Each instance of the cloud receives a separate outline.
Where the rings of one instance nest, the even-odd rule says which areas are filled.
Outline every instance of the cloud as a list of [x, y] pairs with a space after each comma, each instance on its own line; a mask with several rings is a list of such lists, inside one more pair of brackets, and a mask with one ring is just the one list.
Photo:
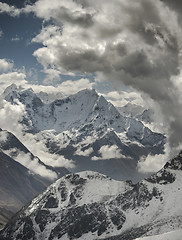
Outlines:
[[71, 160], [66, 159], [65, 157], [57, 154], [53, 154], [49, 152], [49, 150], [46, 146], [45, 139], [40, 135], [42, 134], [33, 134], [21, 132], [23, 133], [18, 135], [19, 138], [30, 151], [33, 155], [38, 157], [43, 162], [47, 165], [55, 167], [65, 167], [70, 169], [75, 167], [74, 162]]
[[92, 160], [96, 160], [94, 161], [101, 160], [105, 160], [117, 158], [125, 158], [125, 156], [123, 156], [120, 152], [119, 148], [115, 145], [109, 146], [110, 145], [105, 145], [101, 147], [99, 151], [99, 154], [101, 154], [101, 157], [95, 157], [97, 156], [92, 157]]
[[26, 74], [21, 72], [17, 72], [13, 71], [13, 72], [4, 73], [0, 74], [0, 79], [1, 91], [5, 89], [5, 88], [13, 83], [20, 85], [23, 85], [27, 83], [26, 78]]
[[77, 151], [73, 154], [83, 156], [88, 156], [93, 152], [93, 148], [90, 148], [85, 150], [77, 149]]
[[19, 123], [23, 120], [23, 116], [26, 114], [24, 105], [17, 101], [16, 104], [12, 105], [12, 104], [6, 101], [1, 99], [0, 104], [0, 113], [1, 119], [0, 124], [0, 128], [7, 130], [15, 134], [16, 135], [20, 135], [21, 132], [22, 134], [23, 126]]
[[6, 142], [8, 138], [8, 132], [4, 131], [0, 131], [0, 142]]
[[160, 170], [165, 164], [169, 159], [171, 154], [170, 152], [170, 148], [168, 144], [166, 144], [165, 149], [165, 154], [154, 155], [150, 155], [150, 154], [146, 157], [142, 157], [139, 161], [137, 167], [138, 172], [145, 173], [154, 173]]
[[121, 91], [117, 90], [119, 91], [113, 91], [106, 93], [102, 94], [106, 99], [110, 101], [113, 105], [117, 107], [121, 107], [125, 105], [129, 102], [133, 104], [136, 104], [144, 107], [145, 103], [140, 93], [135, 91]]
[[[45, 141], [46, 140], [35, 134], [26, 133], [26, 129], [22, 123], [23, 117], [26, 116], [26, 113], [24, 105], [17, 101], [14, 105], [6, 101], [1, 99], [0, 104], [0, 115], [1, 117], [0, 128], [11, 132], [29, 149], [32, 154], [40, 159], [46, 164], [55, 167], [65, 167], [70, 169], [75, 167], [74, 162], [65, 158], [57, 154], [51, 154], [46, 146]], [[38, 159], [34, 158], [30, 163], [30, 156], [23, 153], [19, 152], [16, 160], [32, 171], [42, 176], [46, 176], [52, 179], [56, 177], [55, 173], [46, 169], [46, 168], [38, 163]], [[5, 137], [1, 132], [0, 137], [1, 140], [5, 140], [6, 136]]]
[[9, 61], [8, 61], [5, 59], [0, 59], [0, 72], [7, 72], [7, 71], [12, 69], [13, 67], [13, 63]]
[[21, 164], [33, 172], [40, 175], [40, 176], [51, 179], [51, 180], [55, 180], [57, 178], [57, 174], [54, 172], [48, 169], [43, 165], [39, 163], [39, 159], [36, 157], [32, 159], [31, 154], [29, 153], [25, 153], [21, 151], [17, 151], [17, 149], [11, 149], [9, 150], [3, 151], [11, 157], [13, 152], [16, 152], [16, 156], [13, 156], [13, 159]]
[[62, 82], [59, 86], [63, 94], [64, 93], [66, 95], [70, 95], [78, 92], [78, 91], [88, 88], [86, 89], [91, 89], [93, 88], [95, 84], [94, 82], [90, 82], [90, 80], [86, 78], [82, 78], [80, 79], [75, 81], [69, 80]]
[[5, 3], [0, 2], [0, 13], [6, 13], [13, 17], [19, 16], [21, 12], [21, 10], [13, 6], [11, 6]]
[[100, 74], [103, 78], [112, 82], [115, 87], [122, 82], [127, 86], [131, 86], [135, 89], [157, 102], [161, 111], [164, 116], [165, 123], [168, 127], [169, 142], [173, 149], [182, 141], [180, 131], [182, 128], [182, 112], [180, 111], [181, 105], [179, 101], [179, 96], [182, 93], [177, 92], [171, 77], [180, 75], [181, 63], [181, 52], [182, 40], [181, 24], [179, 20], [179, 10], [182, 4], [178, 1], [142, 0], [131, 2], [123, 0], [107, 1], [108, 0], [98, 1], [95, 0], [91, 1], [76, 0], [60, 1], [56, 0], [52, 3], [47, 0], [39, 0], [32, 6], [27, 6], [24, 11], [29, 12], [34, 12], [36, 16], [41, 18], [46, 21], [51, 21], [54, 23], [53, 32], [50, 34], [51, 25], [43, 29], [34, 40], [43, 44], [43, 47], [36, 50], [33, 54], [41, 64], [46, 68], [51, 67], [58, 70], [62, 73]]

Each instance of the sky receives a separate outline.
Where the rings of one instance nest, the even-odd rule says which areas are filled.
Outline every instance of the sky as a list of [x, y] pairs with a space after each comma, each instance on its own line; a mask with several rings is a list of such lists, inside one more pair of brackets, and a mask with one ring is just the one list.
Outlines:
[[181, 106], [182, 100], [181, 84], [182, 80], [181, 75], [182, 18], [181, 14], [182, 4], [181, 0], [138, 0], [134, 1], [122, 0], [115, 0], [111, 1], [105, 0], [41, 0], [33, 1], [9, 0], [0, 2], [0, 79], [1, 89], [12, 83], [20, 84], [27, 87], [32, 87], [37, 91], [41, 89], [45, 91], [61, 91], [65, 94], [71, 94], [84, 88], [94, 88], [117, 106], [121, 106], [129, 102], [154, 107], [165, 129], [171, 149], [180, 149], [182, 140], [181, 130], [182, 126], [182, 110]]

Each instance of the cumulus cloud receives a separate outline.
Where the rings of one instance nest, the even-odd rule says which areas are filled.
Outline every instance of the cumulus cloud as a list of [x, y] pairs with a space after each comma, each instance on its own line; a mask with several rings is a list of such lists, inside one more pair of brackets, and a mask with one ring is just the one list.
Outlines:
[[13, 63], [8, 61], [5, 59], [0, 59], [0, 72], [7, 72], [7, 71], [12, 69], [13, 67]]
[[83, 156], [88, 156], [93, 152], [93, 148], [89, 148], [85, 150], [77, 149], [77, 151], [73, 154]]
[[16, 104], [12, 105], [12, 104], [6, 101], [1, 99], [0, 104], [0, 113], [1, 119], [0, 124], [0, 128], [7, 130], [15, 134], [16, 135], [22, 133], [23, 129], [23, 125], [19, 123], [23, 120], [23, 116], [26, 114], [24, 105], [17, 101]]
[[69, 80], [62, 82], [59, 86], [62, 92], [66, 95], [68, 95], [76, 93], [81, 90], [86, 89], [86, 88], [89, 89], [93, 88], [95, 84], [94, 82], [90, 82], [90, 80], [86, 78], [82, 78], [80, 79], [75, 81]]
[[23, 85], [27, 84], [26, 78], [26, 74], [25, 73], [13, 71], [13, 72], [4, 73], [0, 74], [0, 83], [1, 89], [0, 91], [2, 91], [8, 86], [14, 83], [18, 85]]
[[19, 16], [21, 12], [21, 10], [13, 6], [11, 6], [5, 3], [0, 2], [0, 13], [6, 13], [13, 17]]
[[125, 156], [123, 156], [120, 152], [119, 148], [115, 145], [109, 146], [110, 145], [106, 145], [102, 146], [99, 150], [99, 155], [100, 153], [101, 157], [95, 157], [97, 156], [92, 157], [92, 160], [96, 160], [94, 161], [100, 160], [104, 160], [118, 158], [125, 158]]
[[150, 154], [146, 157], [141, 157], [141, 158], [138, 163], [137, 168], [138, 172], [145, 173], [153, 173], [159, 171], [165, 164], [169, 159], [171, 154], [170, 151], [169, 145], [167, 144], [166, 143], [165, 150], [165, 154], [153, 155]]

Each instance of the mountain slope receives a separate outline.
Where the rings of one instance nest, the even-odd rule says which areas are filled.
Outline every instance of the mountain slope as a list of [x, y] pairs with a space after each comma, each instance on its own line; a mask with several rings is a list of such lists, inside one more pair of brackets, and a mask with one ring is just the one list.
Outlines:
[[4, 225], [10, 218], [14, 214], [23, 206], [33, 199], [37, 195], [43, 191], [51, 182], [47, 180], [38, 175], [34, 174], [17, 162], [2, 152], [0, 150], [0, 210], [1, 208], [0, 215], [0, 225]]
[[[10, 132], [5, 130], [0, 129], [0, 150], [7, 155], [26, 167], [31, 166], [30, 169], [33, 172], [40, 175], [49, 180], [49, 182], [53, 182], [54, 180], [59, 178], [70, 172], [65, 168], [63, 167], [58, 168], [49, 166], [43, 163], [40, 159], [32, 154], [24, 144], [14, 135]], [[40, 170], [45, 171], [45, 174], [41, 173], [41, 171]], [[27, 162], [23, 160], [27, 158]], [[52, 178], [52, 180], [50, 176], [54, 176]]]
[[[138, 161], [141, 156], [146, 156], [149, 154], [156, 154], [163, 153], [165, 138], [162, 134], [152, 132], [149, 128], [145, 127], [141, 122], [129, 117], [122, 116], [112, 104], [106, 101], [104, 97], [97, 94], [95, 90], [83, 90], [66, 98], [58, 99], [50, 103], [46, 101], [47, 103], [42, 102], [38, 95], [35, 94], [32, 89], [18, 89], [14, 86], [7, 88], [4, 94], [5, 99], [13, 104], [17, 104], [17, 99], [25, 106], [26, 114], [22, 122], [28, 132], [34, 135], [38, 139], [44, 142], [49, 152], [53, 154], [58, 154], [71, 161], [73, 160], [75, 165], [74, 172], [89, 170], [96, 171], [106, 174], [115, 179], [122, 180], [132, 179], [133, 181], [137, 181], [143, 178], [143, 175], [139, 174], [136, 169]], [[112, 150], [115, 154], [111, 154]]]
[[[56, 179], [64, 175], [69, 173], [67, 169], [63, 168], [55, 168], [47, 166], [31, 153], [13, 134], [5, 130], [0, 129], [0, 227], [7, 223], [10, 218], [26, 204], [39, 194]], [[31, 171], [24, 166], [31, 166]], [[54, 178], [50, 178], [53, 174]], [[41, 171], [45, 172], [43, 175]]]
[[14, 219], [4, 230], [1, 234], [1, 239], [47, 239], [51, 240], [55, 239], [65, 239], [70, 240], [77, 239], [81, 240], [86, 239], [105, 239], [130, 240], [143, 236], [160, 234], [182, 228], [182, 211], [179, 203], [182, 197], [182, 193], [180, 189], [182, 182], [182, 154], [179, 155], [167, 163], [158, 173], [143, 181], [137, 184], [133, 185], [129, 182], [119, 182], [97, 173], [91, 172], [85, 172], [78, 174], [73, 174], [65, 176], [49, 187], [44, 193], [33, 200], [31, 204], [18, 214]]
[[181, 240], [182, 234], [182, 230], [175, 230], [177, 231], [173, 231], [171, 232], [158, 235], [152, 236], [142, 238], [138, 238], [135, 240]]

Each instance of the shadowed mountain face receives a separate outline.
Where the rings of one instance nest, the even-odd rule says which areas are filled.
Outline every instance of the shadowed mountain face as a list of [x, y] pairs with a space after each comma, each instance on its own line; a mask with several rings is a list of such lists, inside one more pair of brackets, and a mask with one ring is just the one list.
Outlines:
[[47, 166], [38, 159], [32, 154], [29, 151], [13, 134], [7, 131], [0, 129], [0, 227], [3, 227], [4, 224], [8, 222], [9, 219], [26, 204], [31, 201], [34, 197], [42, 192], [45, 188], [51, 184], [54, 180], [47, 177], [43, 177], [28, 169], [12, 158], [19, 159], [19, 153], [23, 153], [24, 159], [28, 153], [29, 159], [29, 163], [33, 162], [35, 158], [38, 162], [40, 166], [42, 166], [46, 169], [54, 172], [56, 177], [55, 179], [69, 173], [65, 168], [59, 168], [54, 169], [49, 166]]
[[25, 106], [26, 114], [22, 122], [28, 132], [36, 136], [36, 138], [44, 142], [49, 152], [53, 154], [58, 154], [71, 161], [74, 161], [75, 167], [72, 171], [76, 172], [88, 170], [97, 171], [110, 176], [115, 179], [122, 180], [132, 180], [136, 182], [145, 177], [136, 170], [137, 164], [141, 156], [146, 156], [149, 154], [156, 154], [163, 153], [165, 138], [162, 134], [153, 132], [148, 128], [144, 126], [141, 122], [129, 117], [125, 117], [118, 112], [116, 108], [103, 97], [98, 95], [95, 90], [83, 90], [74, 95], [51, 102], [47, 100], [45, 104], [31, 89], [25, 90], [19, 89], [14, 85], [5, 90], [4, 98], [13, 104], [17, 104], [17, 100]]
[[96, 239], [109, 240], [113, 239], [116, 240], [132, 240], [138, 237], [158, 234], [182, 228], [182, 212], [180, 203], [182, 195], [180, 187], [182, 183], [182, 154], [179, 155], [167, 163], [160, 171], [149, 178], [133, 185], [131, 182], [123, 182], [117, 181], [99, 173], [89, 171], [76, 174], [70, 174], [58, 180], [53, 184], [42, 194], [33, 200], [32, 203], [19, 212], [1, 233], [1, 239], [7, 240], [30, 239], [51, 239], [49, 240], [64, 239], [70, 240], [77, 239], [87, 239], [92, 240]]
[[13, 214], [17, 212], [19, 209], [30, 201], [37, 195], [45, 189], [51, 182], [45, 179], [40, 176], [32, 173], [26, 168], [2, 152], [0, 152], [0, 210], [0, 224], [2, 225], [7, 222]]

